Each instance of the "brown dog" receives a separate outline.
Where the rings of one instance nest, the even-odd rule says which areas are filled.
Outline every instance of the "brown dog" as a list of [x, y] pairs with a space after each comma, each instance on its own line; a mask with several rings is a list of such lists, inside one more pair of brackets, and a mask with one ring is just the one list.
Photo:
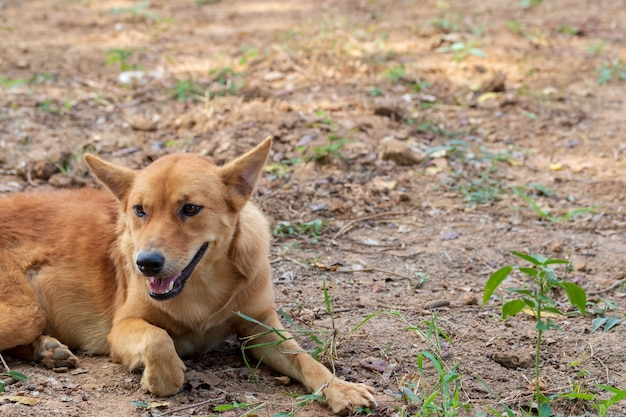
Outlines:
[[117, 166], [86, 154], [86, 162], [96, 176], [111, 192], [83, 189], [12, 195], [0, 201], [0, 350], [41, 362], [48, 367], [75, 366], [77, 361], [65, 345], [91, 353], [108, 354], [131, 370], [143, 367], [142, 386], [158, 396], [176, 395], [184, 381], [184, 365], [180, 357], [205, 352], [233, 333], [243, 338], [257, 336], [252, 355], [274, 369], [299, 381], [312, 393], [321, 388], [332, 411], [338, 413], [376, 405], [371, 388], [362, 384], [353, 384], [334, 377], [329, 370], [305, 353], [286, 332], [269, 332], [257, 323], [242, 318], [238, 312], [276, 329], [282, 329], [275, 310], [268, 251], [270, 237], [267, 219], [249, 200], [270, 150], [272, 140], [268, 138], [251, 151], [223, 167], [218, 167], [208, 158], [191, 154], [177, 154], [164, 157], [139, 171]]

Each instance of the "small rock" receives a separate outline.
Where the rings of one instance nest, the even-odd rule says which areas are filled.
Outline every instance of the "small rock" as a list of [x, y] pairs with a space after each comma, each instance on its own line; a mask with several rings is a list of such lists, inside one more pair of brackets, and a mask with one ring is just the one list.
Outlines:
[[379, 148], [379, 159], [384, 160], [389, 160], [393, 161], [398, 165], [412, 165], [421, 163], [424, 159], [424, 155], [413, 147], [410, 142], [397, 140], [392, 137], [387, 137], [382, 139]]
[[532, 354], [528, 351], [520, 351], [518, 352], [497, 352], [493, 354], [493, 360], [508, 369], [527, 368], [531, 367], [533, 363], [533, 358]]
[[135, 130], [144, 131], [151, 131], [156, 129], [156, 127], [152, 120], [147, 115], [143, 114], [127, 114], [125, 118], [126, 122]]
[[472, 292], [467, 292], [462, 295], [461, 299], [461, 303], [464, 305], [477, 305], [478, 303], [478, 299], [476, 295]]
[[88, 373], [88, 370], [87, 370], [83, 368], [77, 368], [71, 371], [70, 372], [71, 375], [77, 375], [81, 374]]
[[480, 89], [483, 93], [490, 92], [504, 92], [506, 88], [506, 74], [500, 71], [496, 71], [491, 78], [481, 85], [481, 89]]
[[425, 305], [424, 308], [429, 309], [434, 309], [444, 307], [446, 307], [450, 305], [450, 301], [446, 300], [436, 300], [431, 302], [430, 302]]
[[374, 371], [383, 373], [389, 364], [385, 361], [374, 357], [369, 357], [360, 361], [360, 365], [364, 368]]
[[563, 252], [563, 247], [564, 249], [563, 243], [559, 241], [554, 241], [550, 246], [550, 250], [555, 253], [559, 253]]
[[391, 118], [393, 120], [402, 120], [406, 113], [406, 108], [405, 110], [406, 103], [396, 99], [382, 98], [384, 99], [377, 99], [375, 103], [374, 114], [380, 116]]
[[289, 385], [291, 382], [291, 378], [290, 378], [287, 376], [281, 376], [277, 377], [274, 377], [273, 380], [277, 383], [281, 385]]

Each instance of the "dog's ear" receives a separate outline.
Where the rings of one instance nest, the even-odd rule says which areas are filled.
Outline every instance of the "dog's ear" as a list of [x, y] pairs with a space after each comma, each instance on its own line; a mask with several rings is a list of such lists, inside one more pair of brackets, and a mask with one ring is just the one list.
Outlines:
[[126, 197], [136, 175], [136, 171], [107, 162], [91, 154], [87, 153], [84, 157], [87, 164], [98, 180], [108, 188], [119, 201], [123, 201]]
[[237, 211], [241, 210], [250, 197], [267, 159], [271, 147], [272, 141], [272, 137], [268, 137], [253, 149], [240, 157], [220, 168], [220, 173], [224, 182], [227, 187], [231, 202]]

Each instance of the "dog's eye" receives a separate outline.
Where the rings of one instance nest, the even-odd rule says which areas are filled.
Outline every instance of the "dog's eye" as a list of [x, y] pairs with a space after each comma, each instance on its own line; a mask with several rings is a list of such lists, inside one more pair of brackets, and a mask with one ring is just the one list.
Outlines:
[[183, 216], [190, 217], [197, 215], [202, 209], [203, 207], [198, 205], [192, 204], [184, 204], [182, 208], [181, 212]]
[[146, 213], [142, 205], [134, 205], [133, 208], [134, 214], [138, 217], [142, 218], [145, 217]]

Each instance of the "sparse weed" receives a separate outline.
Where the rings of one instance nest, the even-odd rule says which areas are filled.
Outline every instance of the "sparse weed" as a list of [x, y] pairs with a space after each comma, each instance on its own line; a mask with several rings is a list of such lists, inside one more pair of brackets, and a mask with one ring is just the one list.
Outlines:
[[602, 329], [606, 332], [610, 331], [615, 326], [625, 323], [626, 320], [620, 318], [614, 313], [609, 313], [613, 311], [617, 308], [614, 303], [607, 301], [601, 300], [595, 303], [588, 303], [588, 311], [596, 316], [592, 322], [592, 331], [596, 331]]
[[205, 94], [206, 88], [202, 86], [194, 81], [190, 79], [185, 79], [177, 82], [174, 87], [171, 91], [171, 94], [177, 101], [182, 102], [190, 101], [195, 102], [201, 101]]
[[122, 72], [134, 70], [142, 70], [143, 66], [139, 64], [133, 64], [129, 63], [129, 59], [133, 56], [137, 49], [134, 48], [130, 49], [119, 48], [115, 48], [107, 51], [105, 61], [104, 61], [106, 65], [119, 65], [120, 69]]
[[581, 30], [577, 28], [569, 25], [558, 25], [556, 28], [557, 31], [566, 35], [571, 36], [575, 36], [579, 34]]
[[[402, 379], [398, 385], [407, 406], [396, 407], [397, 415], [403, 417], [422, 417], [435, 416], [450, 417], [457, 416], [461, 410], [470, 410], [471, 404], [461, 400], [462, 386], [461, 375], [458, 365], [450, 366], [445, 362], [442, 344], [444, 338], [447, 344], [453, 342], [437, 323], [437, 314], [423, 323], [427, 325], [427, 330], [423, 330], [418, 326], [411, 323], [398, 311], [378, 311], [367, 316], [353, 328], [352, 333], [374, 318], [381, 316], [389, 316], [398, 320], [406, 326], [405, 330], [417, 333], [430, 348], [420, 352], [417, 356], [417, 363], [420, 374], [420, 378]], [[435, 371], [433, 383], [433, 370]]]
[[340, 137], [332, 133], [327, 136], [328, 144], [320, 146], [316, 146], [312, 148], [312, 154], [307, 157], [308, 160], [323, 164], [328, 163], [333, 160], [340, 159], [341, 157], [341, 151], [349, 141], [348, 139]]
[[462, 180], [457, 182], [450, 186], [451, 190], [460, 192], [464, 199], [469, 203], [470, 207], [478, 205], [487, 205], [498, 201], [505, 192], [505, 188], [502, 182], [491, 177], [489, 171], [487, 170], [481, 172], [474, 178]]
[[536, 29], [529, 29], [527, 26], [516, 20], [511, 20], [507, 22], [507, 28], [518, 35], [523, 37], [529, 41], [535, 44], [546, 44], [547, 40], [546, 41], [547, 35], [542, 33]]
[[534, 6], [540, 5], [542, 2], [542, 0], [520, 0], [519, 4], [522, 9], [528, 9]]
[[438, 17], [434, 19], [429, 22], [432, 26], [441, 31], [445, 33], [456, 32], [461, 31], [462, 27], [460, 14], [457, 13], [453, 15], [447, 15], [444, 17]]
[[19, 87], [25, 85], [38, 85], [46, 83], [55, 79], [56, 75], [52, 73], [44, 72], [38, 72], [33, 75], [29, 78], [12, 78], [0, 76], [0, 87], [10, 88]]
[[298, 237], [308, 239], [313, 243], [317, 243], [324, 227], [328, 220], [316, 219], [311, 221], [298, 223], [280, 222], [273, 228], [272, 233], [274, 236], [285, 237]]
[[586, 53], [593, 55], [600, 55], [604, 53], [607, 47], [607, 42], [604, 40], [599, 40], [591, 43], [588, 47], [586, 51]]
[[[21, 373], [16, 371], [12, 371], [8, 366], [0, 352], [0, 360], [5, 370], [2, 372], [0, 372], [0, 377], [8, 377], [13, 379], [17, 381], [27, 381], [28, 377]], [[0, 393], [5, 392], [5, 381], [2, 379], [0, 379]]]
[[[577, 216], [590, 213], [594, 211], [595, 207], [586, 207], [567, 211], [566, 213], [560, 216], [552, 215], [549, 209], [543, 208], [528, 194], [522, 190], [522, 187], [511, 187], [512, 192], [523, 200], [543, 219], [548, 221], [550, 226], [556, 223], [564, 223]], [[540, 187], [539, 191], [544, 192]], [[533, 188], [537, 188], [536, 184]]]
[[330, 132], [326, 134], [327, 143], [323, 145], [310, 146], [306, 145], [297, 146], [296, 150], [302, 152], [302, 158], [307, 161], [313, 161], [319, 164], [326, 164], [342, 158], [341, 150], [350, 142], [347, 138], [336, 133], [338, 129], [336, 125], [326, 112], [319, 110], [314, 113], [320, 118], [309, 125], [317, 130]]
[[237, 94], [241, 88], [245, 85], [245, 81], [242, 76], [243, 74], [237, 72], [230, 67], [221, 67], [212, 69], [208, 72], [212, 79], [213, 86], [209, 88], [208, 95], [210, 99], [216, 96], [228, 96]]
[[160, 20], [160, 17], [155, 13], [148, 10], [151, 4], [151, 0], [144, 0], [131, 7], [117, 7], [111, 10], [111, 14], [130, 14], [130, 20], [143, 19], [148, 19], [157, 22]]
[[[272, 349], [279, 347], [285, 341], [304, 337], [308, 337], [316, 346], [310, 353], [313, 358], [319, 361], [326, 357], [331, 364], [332, 372], [335, 372], [334, 365], [336, 336], [338, 331], [335, 327], [333, 305], [333, 301], [330, 295], [324, 278], [322, 282], [323, 295], [326, 312], [331, 320], [331, 327], [327, 329], [316, 329], [304, 328], [296, 323], [283, 309], [279, 309], [279, 315], [292, 327], [289, 331], [290, 336], [287, 335], [287, 331], [274, 328], [263, 323], [240, 312], [235, 313], [240, 317], [245, 320], [258, 325], [264, 331], [243, 339], [241, 348], [245, 363], [252, 375], [256, 375], [256, 371], [262, 362], [264, 353], [256, 365], [251, 364], [246, 353], [249, 349], [263, 349], [265, 353]], [[274, 417], [291, 417], [313, 401], [326, 401], [321, 393], [327, 386], [323, 385], [314, 393], [296, 397], [296, 410], [289, 412], [281, 412], [274, 415]], [[273, 333], [277, 335], [279, 339], [271, 342], [254, 343], [257, 338]]]
[[626, 389], [619, 389], [608, 385], [600, 384], [596, 384], [597, 387], [605, 391], [614, 394], [607, 399], [597, 400], [597, 397], [594, 397], [592, 404], [593, 409], [597, 412], [599, 417], [607, 417], [609, 409], [614, 405], [622, 401], [626, 400]]
[[326, 387], [326, 385], [323, 385], [313, 393], [309, 394], [294, 396], [295, 402], [295, 410], [275, 413], [273, 417], [293, 417], [312, 402], [317, 401], [322, 402], [326, 402], [325, 396], [323, 398], [322, 392]]
[[448, 140], [444, 145], [427, 150], [426, 154], [432, 157], [442, 155], [450, 161], [454, 171], [449, 178], [437, 186], [443, 186], [452, 191], [457, 192], [472, 206], [483, 204], [491, 204], [499, 200], [506, 190], [504, 183], [493, 176], [499, 163], [510, 159], [508, 152], [493, 153], [481, 146], [475, 153], [468, 142], [458, 139]]
[[482, 35], [486, 32], [484, 26], [480, 25], [471, 25], [463, 21], [462, 17], [460, 13], [447, 13], [444, 15], [436, 18], [430, 21], [429, 24], [443, 33], [450, 33], [461, 32], [472, 33], [476, 35]]
[[405, 66], [402, 64], [395, 66], [388, 70], [387, 74], [389, 78], [393, 82], [397, 82], [401, 81], [407, 76], [407, 72]]
[[483, 58], [487, 58], [488, 57], [487, 53], [480, 49], [480, 43], [477, 41], [472, 41], [466, 42], [460, 41], [458, 42], [453, 42], [452, 44], [438, 48], [435, 51], [439, 53], [452, 53], [455, 61], [460, 62], [465, 60], [471, 56], [475, 56]]
[[601, 85], [612, 82], [617, 81], [626, 81], [626, 64], [619, 58], [617, 58], [612, 61], [605, 61], [597, 68], [598, 76], [597, 82]]
[[547, 258], [537, 254], [526, 254], [513, 251], [513, 255], [530, 263], [531, 267], [506, 266], [495, 271], [486, 283], [482, 302], [483, 306], [488, 302], [494, 292], [513, 270], [518, 271], [532, 280], [530, 284], [523, 288], [509, 288], [508, 291], [521, 295], [521, 297], [507, 301], [502, 305], [502, 320], [514, 316], [525, 309], [529, 310], [535, 318], [537, 334], [535, 357], [535, 389], [534, 398], [538, 408], [539, 417], [552, 417], [552, 411], [549, 398], [544, 395], [541, 390], [541, 356], [542, 336], [544, 331], [561, 328], [549, 317], [556, 315], [561, 316], [566, 315], [558, 308], [560, 304], [550, 297], [550, 293], [558, 288], [564, 291], [571, 305], [577, 308], [579, 313], [585, 314], [586, 310], [587, 299], [585, 291], [578, 285], [558, 278], [552, 265], [571, 265], [567, 260]]

